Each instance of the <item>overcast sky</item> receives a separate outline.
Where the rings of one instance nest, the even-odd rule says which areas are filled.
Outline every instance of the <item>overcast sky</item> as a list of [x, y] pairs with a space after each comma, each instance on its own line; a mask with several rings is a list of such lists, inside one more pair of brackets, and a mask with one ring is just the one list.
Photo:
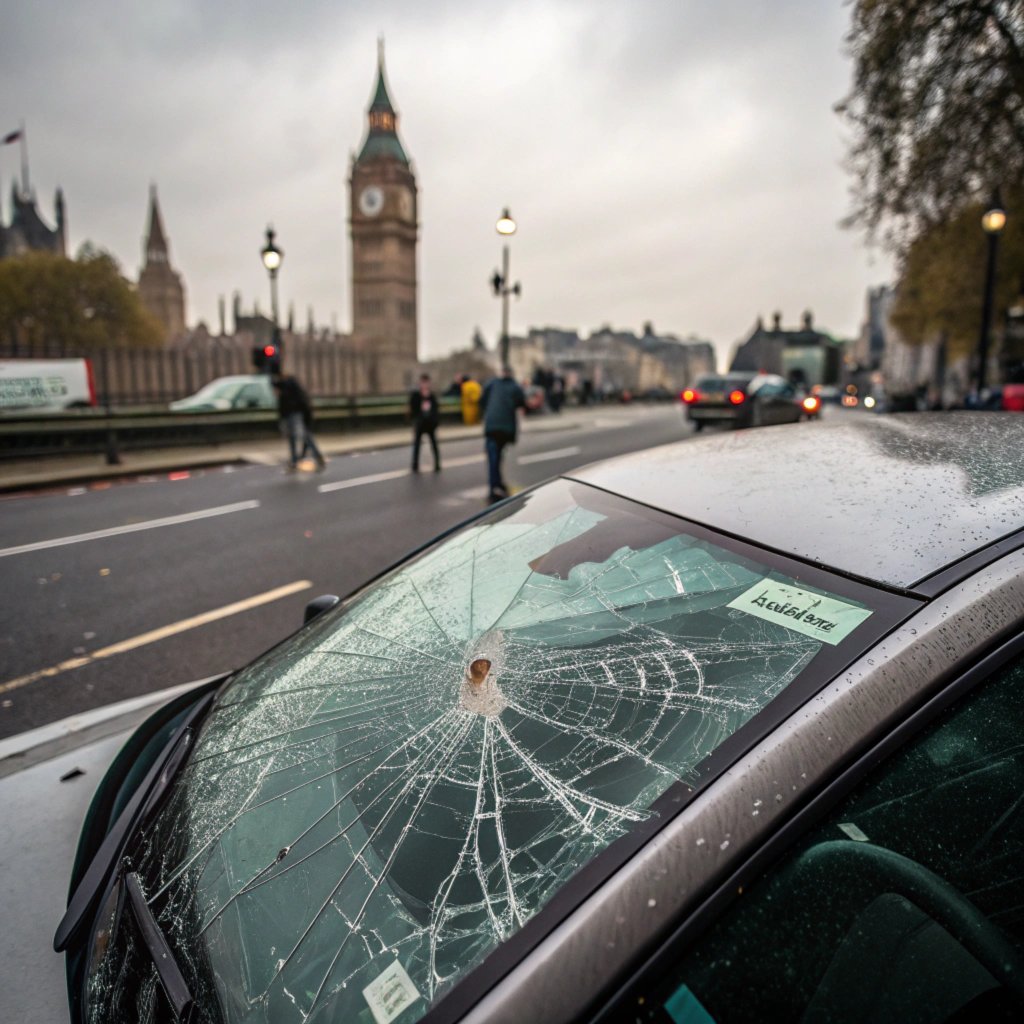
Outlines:
[[[420, 351], [425, 358], [466, 344], [477, 324], [492, 343], [500, 314], [487, 282], [501, 254], [493, 222], [506, 204], [520, 225], [512, 249], [512, 275], [523, 282], [523, 298], [512, 307], [512, 329], [549, 324], [588, 331], [605, 324], [638, 330], [650, 319], [658, 331], [712, 338], [722, 358], [756, 320], [779, 308], [790, 325], [809, 307], [819, 324], [842, 336], [855, 333], [862, 319], [865, 287], [889, 279], [890, 261], [837, 224], [847, 209], [849, 180], [841, 167], [845, 129], [831, 108], [849, 87], [850, 65], [842, 50], [849, 9], [837, 0], [618, 0], [359, 2], [343, 0], [163, 0], [158, 5], [129, 0], [35, 0], [6, 9], [0, 57], [0, 135], [27, 121], [32, 177], [48, 219], [56, 185], [65, 189], [72, 250], [88, 239], [114, 253], [132, 278], [139, 270], [149, 184], [157, 183], [174, 264], [186, 278], [189, 322], [217, 323], [217, 297], [240, 290], [247, 308], [255, 298], [267, 309], [267, 282], [258, 255], [266, 222], [273, 220], [285, 257], [280, 278], [283, 304], [294, 302], [301, 325], [311, 304], [320, 323], [350, 324], [350, 250], [346, 224], [348, 163], [365, 130], [365, 111], [374, 82], [377, 34], [384, 33], [390, 86], [420, 189]], [[18, 159], [16, 145], [0, 150], [4, 210]]]

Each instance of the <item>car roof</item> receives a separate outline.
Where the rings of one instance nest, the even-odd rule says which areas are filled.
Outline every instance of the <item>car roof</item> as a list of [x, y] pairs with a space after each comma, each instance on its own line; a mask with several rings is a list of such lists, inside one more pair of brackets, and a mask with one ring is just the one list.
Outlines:
[[1011, 413], [963, 412], [877, 416], [852, 412], [832, 420], [711, 435], [605, 461], [574, 472], [573, 478], [788, 554], [889, 586], [907, 588], [1024, 526], [1024, 418]]
[[230, 382], [249, 382], [267, 377], [265, 374], [248, 374], [244, 375], [231, 375], [215, 378], [203, 386], [204, 388], [212, 385]]
[[729, 371], [727, 372], [709, 372], [701, 374], [695, 379], [699, 380], [717, 379], [749, 381], [760, 374], [752, 371]]

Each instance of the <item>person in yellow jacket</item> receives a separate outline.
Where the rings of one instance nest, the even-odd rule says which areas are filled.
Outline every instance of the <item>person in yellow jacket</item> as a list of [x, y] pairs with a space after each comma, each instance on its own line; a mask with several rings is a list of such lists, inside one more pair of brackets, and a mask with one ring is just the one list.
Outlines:
[[470, 377], [467, 376], [461, 386], [461, 408], [464, 424], [477, 424], [481, 421], [480, 408], [480, 398], [482, 390], [481, 385]]

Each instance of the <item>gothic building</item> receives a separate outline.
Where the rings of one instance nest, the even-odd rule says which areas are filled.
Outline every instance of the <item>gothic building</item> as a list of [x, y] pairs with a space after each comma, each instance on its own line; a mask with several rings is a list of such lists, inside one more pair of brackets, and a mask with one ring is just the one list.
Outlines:
[[397, 114], [388, 95], [382, 46], [379, 50], [376, 91], [368, 111], [368, 132], [358, 156], [353, 159], [350, 174], [350, 226], [352, 242], [352, 302], [354, 339], [413, 362], [417, 359], [417, 285], [416, 250], [418, 229], [416, 179], [397, 133]]
[[171, 267], [168, 242], [164, 230], [155, 185], [150, 191], [149, 225], [144, 247], [145, 262], [138, 281], [138, 293], [143, 303], [164, 328], [166, 342], [172, 342], [181, 338], [185, 333], [185, 293], [181, 276]]
[[0, 218], [0, 257], [20, 255], [29, 251], [43, 250], [66, 256], [65, 211], [62, 191], [58, 189], [55, 196], [55, 209], [56, 229], [49, 228], [38, 213], [34, 191], [20, 189], [16, 183], [12, 187], [11, 201], [12, 213], [11, 223], [5, 227]]

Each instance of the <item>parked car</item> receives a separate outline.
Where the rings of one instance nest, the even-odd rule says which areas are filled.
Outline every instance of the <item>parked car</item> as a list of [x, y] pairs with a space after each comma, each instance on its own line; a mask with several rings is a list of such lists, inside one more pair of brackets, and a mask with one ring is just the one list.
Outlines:
[[203, 683], [166, 706], [137, 731], [102, 780], [84, 825], [56, 949], [65, 950], [73, 1024], [172, 1020], [306, 1022], [659, 1022], [1020, 1020], [1024, 1003], [1024, 815], [1024, 419], [985, 413], [924, 414], [706, 436], [593, 465], [525, 492], [452, 529], [342, 602], [328, 595], [309, 606], [306, 626], [243, 670]]
[[0, 359], [0, 412], [54, 412], [97, 405], [92, 367], [89, 359]]
[[667, 402], [678, 401], [678, 394], [663, 386], [653, 386], [644, 390], [641, 396], [642, 400], [648, 402]]
[[703, 375], [697, 378], [693, 386], [683, 391], [682, 398], [687, 410], [687, 417], [699, 431], [706, 423], [725, 423], [737, 427], [755, 427], [773, 424], [795, 422], [807, 415], [814, 415], [820, 410], [817, 404], [812, 411], [803, 408], [802, 399], [791, 384], [782, 377], [774, 374], [730, 373]]
[[275, 409], [277, 404], [269, 376], [265, 374], [229, 376], [215, 379], [191, 396], [170, 403], [170, 410], [176, 412], [192, 412], [223, 411], [245, 409]]
[[1018, 383], [1004, 384], [1001, 390], [1001, 406], [1004, 411], [1024, 411], [1024, 384]]

